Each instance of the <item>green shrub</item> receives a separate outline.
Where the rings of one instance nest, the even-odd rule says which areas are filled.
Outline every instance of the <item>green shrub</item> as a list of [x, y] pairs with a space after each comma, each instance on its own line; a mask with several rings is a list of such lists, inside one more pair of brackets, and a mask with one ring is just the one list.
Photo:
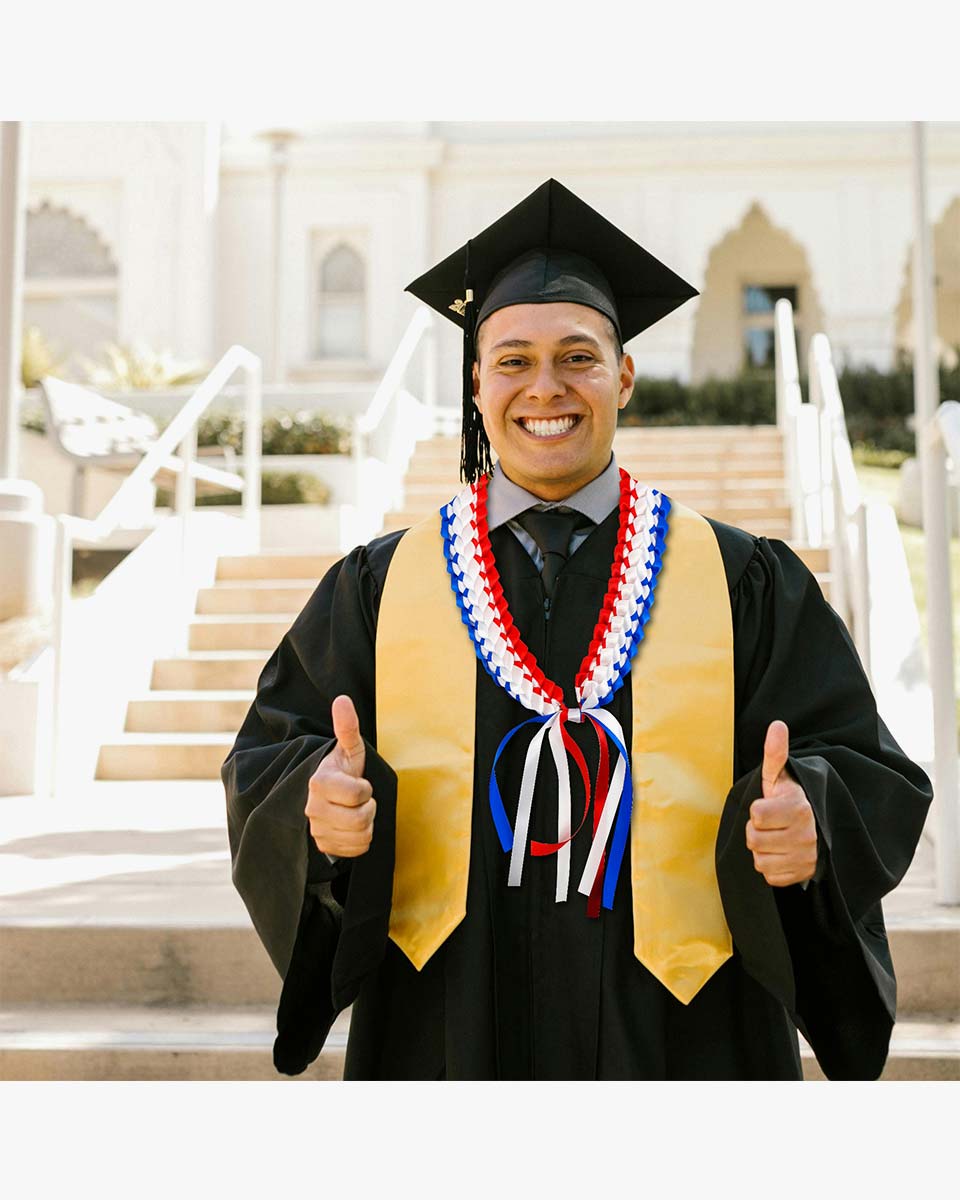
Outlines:
[[[619, 415], [620, 425], [674, 425], [774, 423], [776, 410], [774, 378], [772, 372], [751, 372], [727, 380], [712, 379], [699, 384], [684, 384], [677, 380], [637, 378], [631, 399]], [[904, 457], [915, 453], [915, 435], [908, 423], [914, 412], [912, 364], [901, 356], [894, 369], [886, 373], [867, 366], [843, 370], [838, 377], [851, 442], [878, 456], [886, 452]], [[940, 366], [940, 401], [960, 400], [960, 366]], [[809, 396], [807, 379], [800, 379], [803, 396]]]
[[[308, 472], [288, 472], [264, 471], [261, 475], [261, 504], [307, 504], [324, 505], [330, 501], [330, 488], [321, 480]], [[231, 491], [200, 496], [196, 498], [196, 506], [221, 506], [240, 505], [243, 501], [240, 493]], [[158, 488], [156, 494], [156, 507], [173, 507], [174, 495], [171, 490]]]
[[[301, 411], [296, 413], [286, 412], [272, 413], [263, 420], [262, 451], [263, 455], [338, 454], [349, 453], [351, 442], [349, 426], [316, 412]], [[241, 413], [215, 411], [204, 416], [198, 424], [198, 445], [206, 447], [215, 446], [230, 446], [240, 454], [243, 444], [243, 417]]]
[[854, 443], [853, 448], [853, 457], [856, 464], [866, 466], [893, 469], [899, 468], [910, 455], [905, 450], [882, 449], [863, 443]]
[[620, 413], [620, 425], [672, 425], [765, 424], [775, 422], [775, 390], [773, 376], [769, 373], [752, 373], [729, 379], [711, 379], [699, 384], [685, 384], [677, 380], [637, 378], [630, 401]]

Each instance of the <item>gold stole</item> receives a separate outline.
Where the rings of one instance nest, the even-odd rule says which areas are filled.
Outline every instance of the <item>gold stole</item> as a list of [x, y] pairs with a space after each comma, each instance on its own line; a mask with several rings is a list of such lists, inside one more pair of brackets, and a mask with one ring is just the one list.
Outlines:
[[[714, 533], [704, 517], [673, 502], [651, 616], [630, 670], [633, 702], [631, 756], [634, 790], [630, 851], [635, 955], [679, 1001], [687, 1004], [733, 951], [716, 878], [714, 852], [721, 811], [732, 783], [734, 716], [732, 617], [724, 568]], [[389, 567], [380, 607], [376, 641], [376, 702], [378, 751], [397, 772], [396, 853], [389, 935], [419, 971], [465, 915], [473, 801], [475, 710], [477, 657], [452, 591], [443, 553], [439, 511], [412, 528], [400, 539]]]

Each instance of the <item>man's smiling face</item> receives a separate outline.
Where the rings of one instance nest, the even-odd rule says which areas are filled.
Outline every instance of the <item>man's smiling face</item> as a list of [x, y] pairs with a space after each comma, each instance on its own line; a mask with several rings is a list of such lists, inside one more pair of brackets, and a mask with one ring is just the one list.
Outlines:
[[630, 355], [619, 355], [611, 325], [601, 313], [587, 306], [566, 302], [509, 305], [494, 312], [479, 326], [477, 346], [479, 363], [474, 365], [474, 399], [482, 412], [485, 431], [505, 474], [515, 483], [546, 500], [564, 499], [597, 476], [608, 465], [618, 414], [629, 400], [634, 382], [634, 365]]

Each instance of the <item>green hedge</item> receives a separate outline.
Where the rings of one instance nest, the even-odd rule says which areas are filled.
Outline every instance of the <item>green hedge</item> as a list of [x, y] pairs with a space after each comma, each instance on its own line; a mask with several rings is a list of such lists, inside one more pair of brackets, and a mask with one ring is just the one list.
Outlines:
[[[351, 452], [350, 426], [317, 412], [273, 412], [263, 420], [262, 451], [263, 455], [344, 454]], [[198, 423], [198, 446], [232, 446], [238, 453], [242, 451], [243, 414], [214, 412], [207, 415]]]
[[[620, 414], [620, 425], [762, 424], [775, 422], [775, 384], [772, 372], [752, 372], [726, 380], [712, 379], [696, 385], [670, 380], [637, 378], [631, 399]], [[915, 454], [915, 435], [906, 423], [914, 410], [912, 365], [902, 359], [892, 371], [882, 372], [870, 367], [842, 370], [838, 380], [851, 442], [876, 451], [894, 451], [904, 454]], [[950, 368], [940, 365], [940, 400], [960, 400], [960, 365]], [[800, 381], [804, 397], [809, 395], [806, 379]]]
[[[263, 420], [262, 451], [263, 455], [346, 454], [351, 451], [351, 431], [349, 425], [314, 412], [301, 411], [297, 413], [285, 412], [273, 413]], [[238, 453], [242, 451], [243, 417], [236, 413], [214, 412], [202, 417], [197, 426], [198, 447], [232, 446]], [[43, 410], [29, 406], [21, 413], [20, 427], [45, 434], [46, 426]], [[157, 426], [160, 433], [170, 422], [157, 419]]]
[[[310, 473], [296, 472], [263, 471], [261, 475], [261, 505], [282, 504], [310, 504], [323, 505], [328, 503], [331, 495], [328, 485]], [[197, 496], [195, 502], [197, 506], [218, 506], [241, 505], [241, 493], [232, 491], [226, 493]], [[173, 507], [174, 498], [171, 490], [158, 488], [156, 494], [156, 507]]]
[[674, 379], [637, 378], [630, 401], [620, 413], [620, 425], [671, 425], [766, 424], [775, 422], [775, 392], [773, 374], [745, 374], [731, 379], [711, 379], [696, 385], [683, 383]]

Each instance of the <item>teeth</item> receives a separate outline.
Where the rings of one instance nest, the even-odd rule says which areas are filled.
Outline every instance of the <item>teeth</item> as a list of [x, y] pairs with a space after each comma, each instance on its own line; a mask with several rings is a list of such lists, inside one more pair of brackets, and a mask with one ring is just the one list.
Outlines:
[[568, 431], [576, 424], [576, 417], [570, 417], [550, 420], [532, 419], [523, 419], [524, 428], [536, 436], [543, 437], [553, 436]]

